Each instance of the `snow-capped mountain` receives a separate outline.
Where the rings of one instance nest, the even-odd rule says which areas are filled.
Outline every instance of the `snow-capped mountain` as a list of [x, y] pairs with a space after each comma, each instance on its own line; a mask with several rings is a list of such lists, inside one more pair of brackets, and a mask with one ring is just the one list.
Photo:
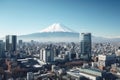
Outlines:
[[[21, 39], [25, 41], [36, 40], [34, 41], [47, 42], [79, 42], [79, 33], [75, 32], [72, 30], [61, 24], [57, 23], [54, 24], [44, 29], [39, 32], [26, 35], [24, 35], [18, 36], [18, 40]], [[100, 37], [92, 36], [92, 42], [120, 42], [120, 38], [112, 38], [112, 39]]]
[[78, 42], [79, 40], [79, 33], [75, 32], [72, 30], [61, 24], [57, 23], [56, 23], [54, 24], [53, 24], [50, 26], [42, 30], [37, 33], [36, 33], [25, 35], [20, 36], [19, 39], [22, 39], [26, 41], [34, 40], [42, 42], [50, 42], [48, 41], [53, 42]]
[[65, 26], [59, 23], [55, 23], [46, 28], [40, 31], [41, 32], [75, 32]]

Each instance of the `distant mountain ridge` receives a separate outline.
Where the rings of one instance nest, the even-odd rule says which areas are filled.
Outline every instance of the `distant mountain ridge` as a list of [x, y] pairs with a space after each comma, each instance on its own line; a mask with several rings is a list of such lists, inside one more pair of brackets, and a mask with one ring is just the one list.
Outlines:
[[36, 33], [25, 35], [19, 36], [18, 38], [26, 41], [33, 40], [43, 42], [78, 42], [79, 40], [79, 33], [63, 32], [45, 32], [41, 33]]
[[120, 38], [108, 38], [100, 37], [92, 36], [92, 42], [120, 42]]
[[79, 33], [76, 32], [61, 24], [57, 23], [56, 23], [54, 24], [53, 24], [46, 28], [37, 33], [30, 34], [26, 35], [22, 35], [18, 37], [18, 39], [22, 39], [26, 41], [30, 40], [34, 40], [44, 42], [50, 42], [48, 41], [53, 42], [78, 42], [79, 40]]
[[[28, 41], [33, 40], [43, 42], [80, 42], [80, 37], [79, 39], [80, 35], [80, 34], [76, 32], [61, 24], [57, 23], [56, 23], [54, 24], [53, 24], [46, 28], [36, 33], [33, 33], [31, 34], [18, 36], [18, 39], [23, 39], [21, 40]], [[92, 42], [120, 42], [120, 38], [106, 38], [100, 37], [92, 36]]]

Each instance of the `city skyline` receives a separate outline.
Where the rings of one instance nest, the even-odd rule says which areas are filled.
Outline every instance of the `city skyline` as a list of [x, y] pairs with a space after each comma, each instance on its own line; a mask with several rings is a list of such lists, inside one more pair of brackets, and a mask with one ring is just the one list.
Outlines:
[[63, 24], [74, 31], [82, 33], [83, 32], [90, 32], [94, 35], [97, 36], [106, 37], [110, 37], [114, 38], [115, 37], [119, 37], [120, 39], [120, 31], [119, 33], [120, 26], [120, 22], [119, 24], [120, 18], [120, 10], [119, 12], [120, 5], [120, 1], [116, 0], [75, 0], [77, 1], [71, 0], [70, 1], [64, 0], [59, 0], [61, 1], [55, 0], [50, 1], [48, 0], [43, 0], [37, 1], [30, 0], [32, 1], [24, 0], [19, 0], [21, 1], [15, 0], [1, 0], [0, 3], [0, 14], [1, 12], [0, 19], [0, 28], [1, 35], [0, 33], [0, 38], [5, 36], [6, 35], [13, 35], [11, 34], [19, 35], [28, 34], [38, 32], [43, 29], [54, 23], [61, 23]]

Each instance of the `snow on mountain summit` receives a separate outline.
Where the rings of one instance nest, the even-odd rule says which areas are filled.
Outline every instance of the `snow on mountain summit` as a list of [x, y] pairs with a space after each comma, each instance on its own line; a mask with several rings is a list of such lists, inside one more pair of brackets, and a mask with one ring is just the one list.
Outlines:
[[74, 32], [72, 30], [61, 24], [57, 23], [56, 23], [54, 24], [53, 24], [46, 28], [40, 31], [41, 32]]

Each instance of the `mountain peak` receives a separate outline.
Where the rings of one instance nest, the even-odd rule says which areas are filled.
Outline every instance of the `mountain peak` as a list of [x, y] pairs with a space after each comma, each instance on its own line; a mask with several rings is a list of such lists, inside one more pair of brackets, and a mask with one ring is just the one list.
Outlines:
[[40, 31], [41, 32], [74, 32], [72, 30], [63, 25], [59, 23], [55, 23], [46, 28]]

